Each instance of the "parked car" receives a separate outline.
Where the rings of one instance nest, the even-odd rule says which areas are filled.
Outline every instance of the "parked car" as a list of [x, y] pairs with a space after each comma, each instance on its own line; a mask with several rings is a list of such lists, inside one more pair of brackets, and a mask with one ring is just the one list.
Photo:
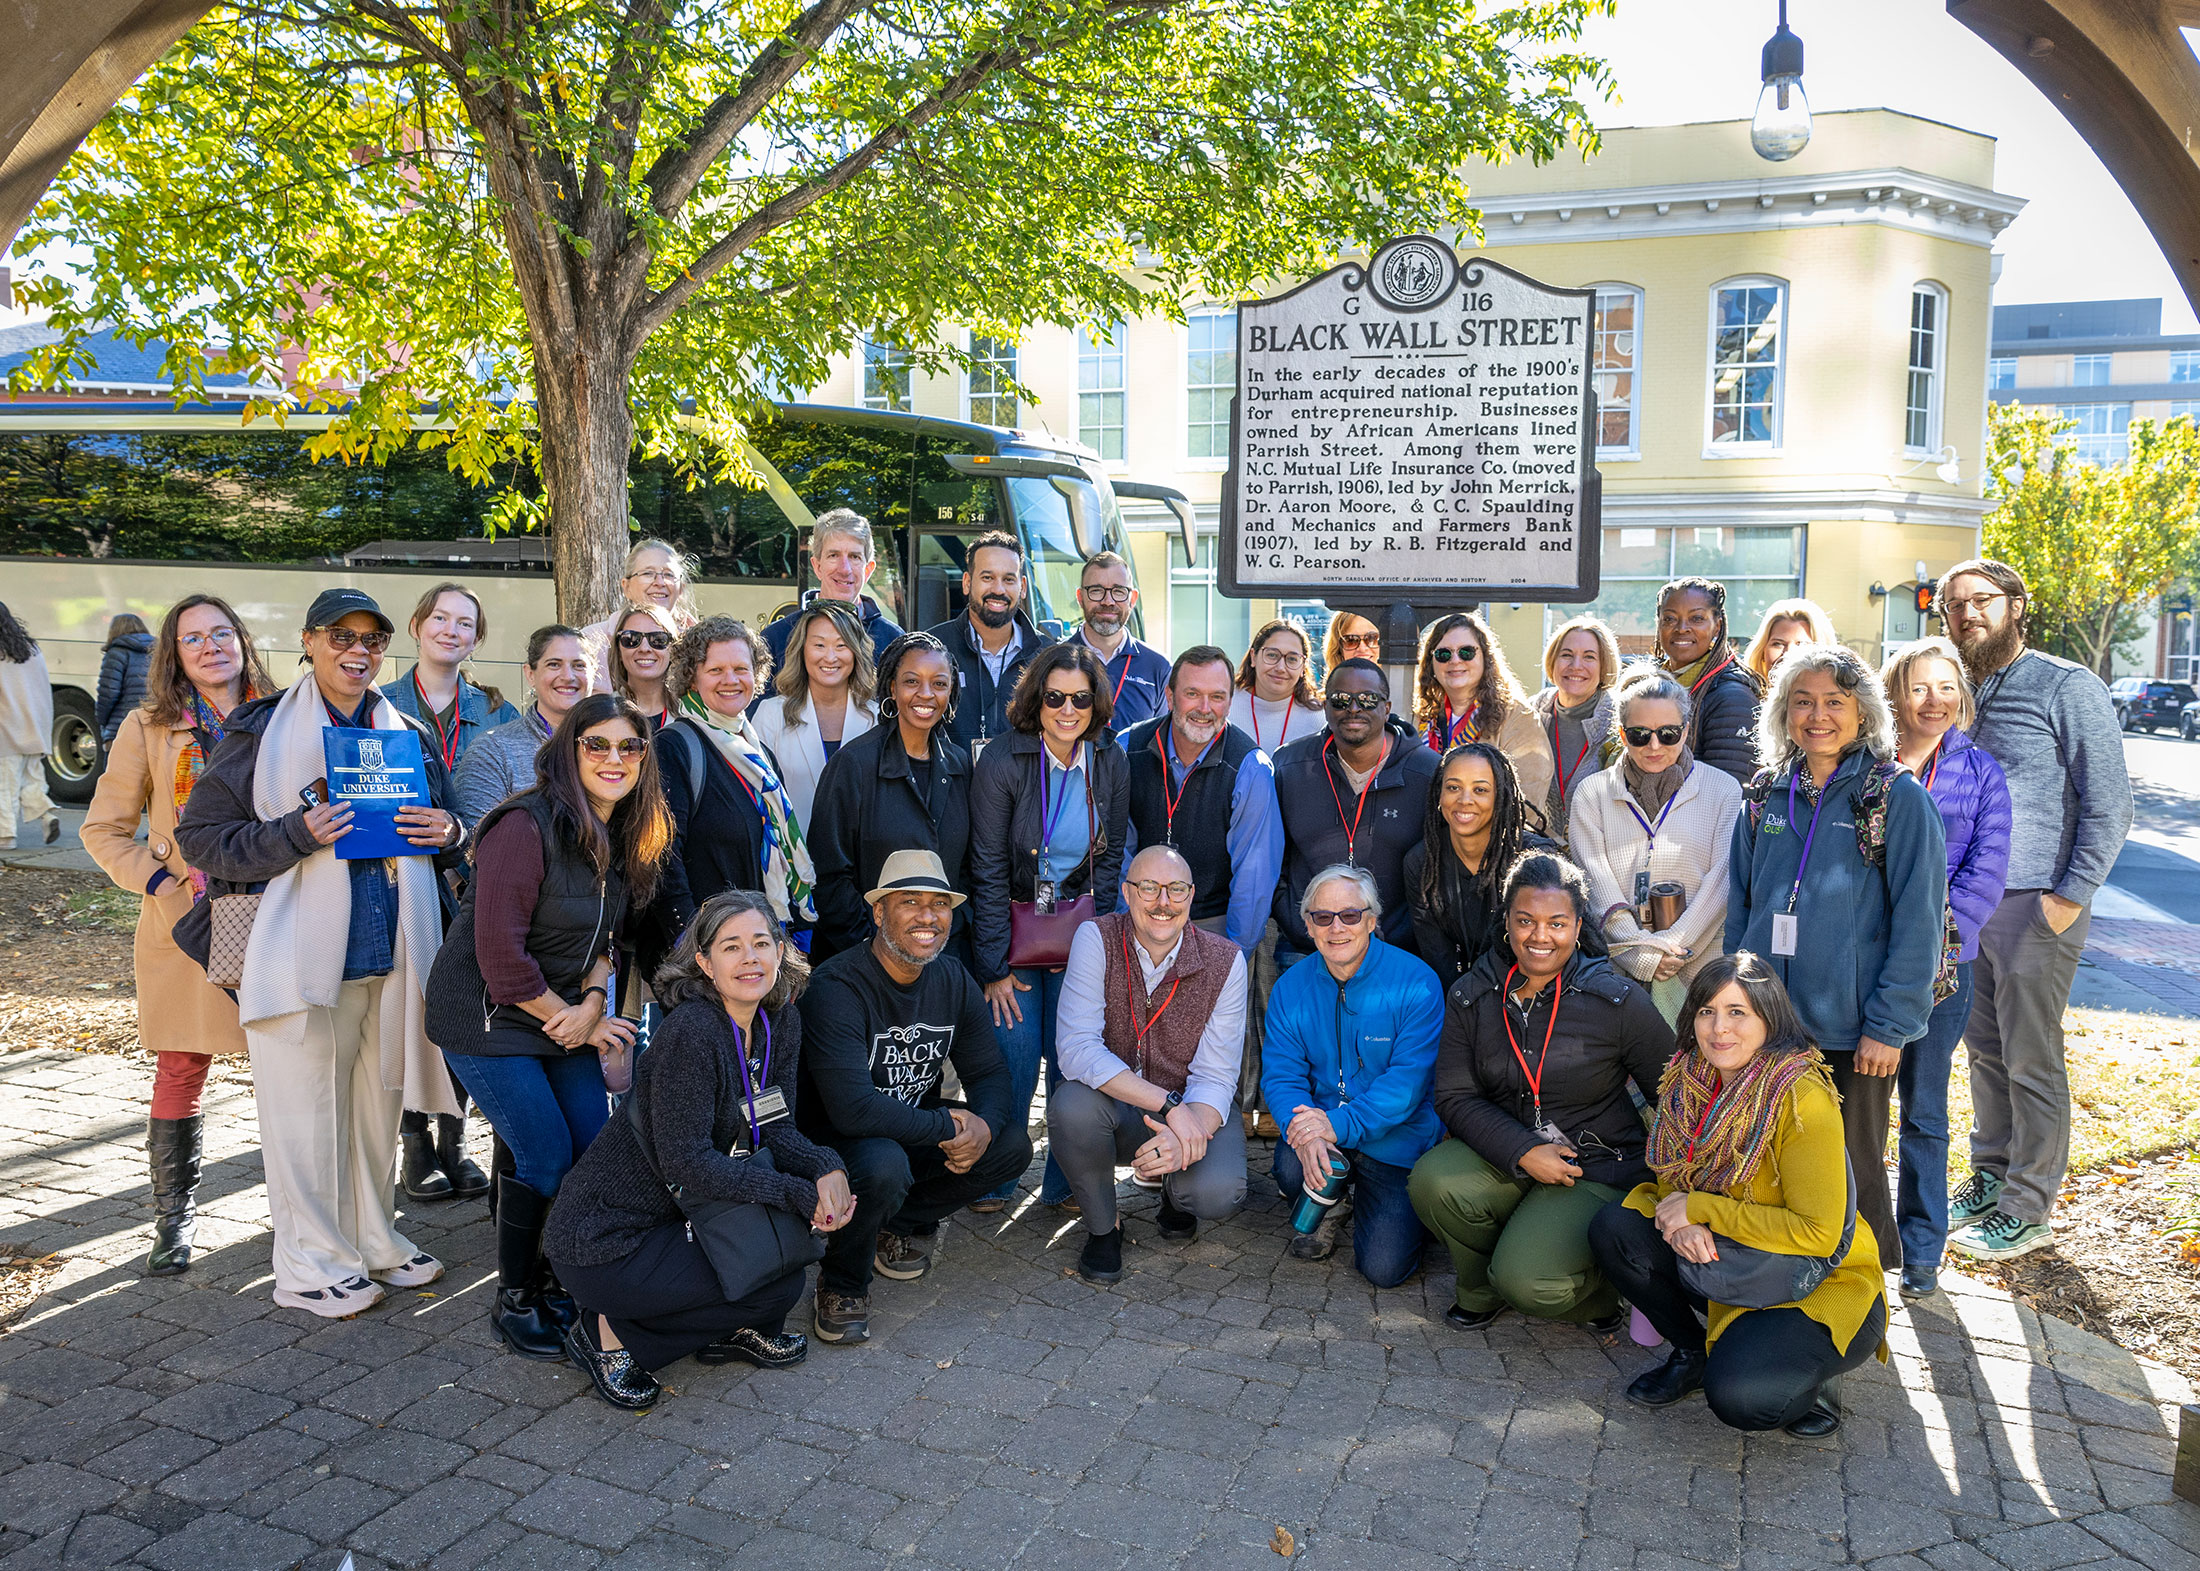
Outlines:
[[2120, 678], [2110, 686], [2110, 696], [2123, 730], [2142, 730], [2151, 734], [2164, 725], [2178, 725], [2184, 735], [2191, 735], [2190, 730], [2184, 730], [2183, 710], [2200, 698], [2191, 684], [2141, 677]]
[[2200, 701], [2185, 704], [2180, 716], [2179, 732], [2182, 738], [2188, 740], [2200, 739]]

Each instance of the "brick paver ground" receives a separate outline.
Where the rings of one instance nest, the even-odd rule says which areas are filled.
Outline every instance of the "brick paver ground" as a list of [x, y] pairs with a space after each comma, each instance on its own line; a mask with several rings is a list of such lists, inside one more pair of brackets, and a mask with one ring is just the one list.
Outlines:
[[199, 1571], [431, 1565], [436, 1571], [919, 1568], [1151, 1571], [1274, 1567], [1279, 1525], [1315, 1571], [1410, 1571], [1466, 1563], [1543, 1571], [1779, 1571], [1861, 1562], [1889, 1571], [2047, 1571], [2077, 1564], [2200, 1571], [2200, 1510], [2170, 1502], [2168, 1429], [2185, 1386], [2170, 1372], [1968, 1285], [1922, 1312], [1896, 1309], [1893, 1363], [1849, 1378], [1845, 1428], [1826, 1444], [1727, 1432], [1697, 1400], [1660, 1415], [1631, 1410], [1619, 1392], [1653, 1353], [1511, 1318], [1475, 1335], [1444, 1326], [1449, 1273], [1375, 1293], [1340, 1258], [1315, 1266], [1282, 1257], [1282, 1202], [1264, 1198], [1186, 1247], [1156, 1242], [1147, 1196], [1132, 1203], [1126, 1280], [1098, 1291], [1067, 1275], [1082, 1234], [1040, 1210], [951, 1222], [931, 1277], [879, 1287], [869, 1346], [817, 1349], [800, 1370], [771, 1374], [683, 1365], [667, 1373], [676, 1393], [640, 1419], [600, 1404], [575, 1370], [502, 1354], [486, 1328], [492, 1235], [480, 1203], [421, 1208], [410, 1235], [452, 1265], [445, 1281], [341, 1324], [274, 1308], [250, 1099], [232, 1090], [211, 1106], [206, 1255], [181, 1279], [145, 1281], [144, 1072], [119, 1058], [25, 1053], [0, 1058], [0, 1242], [68, 1251], [67, 1270], [0, 1342], [0, 1562], [6, 1569], [126, 1564]]

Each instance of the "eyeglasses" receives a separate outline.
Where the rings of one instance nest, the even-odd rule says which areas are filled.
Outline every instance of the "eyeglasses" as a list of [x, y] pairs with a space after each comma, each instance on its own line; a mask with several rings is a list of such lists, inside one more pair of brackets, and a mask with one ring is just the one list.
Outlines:
[[1364, 646], [1374, 648], [1379, 648], [1382, 636], [1378, 630], [1364, 633], [1353, 633], [1342, 635], [1339, 640], [1340, 648], [1347, 649]]
[[1439, 664], [1446, 664], [1456, 659], [1462, 663], [1470, 663], [1481, 658], [1482, 650], [1478, 647], [1472, 645], [1459, 648], [1438, 648], [1431, 651], [1432, 659]]
[[638, 760], [648, 751], [649, 743], [643, 739], [631, 736], [614, 741], [605, 737], [589, 735], [578, 738], [580, 749], [595, 759], [605, 758], [615, 750], [622, 760]]
[[1327, 695], [1325, 701], [1329, 710], [1340, 714], [1355, 710], [1371, 712], [1386, 706], [1389, 701], [1388, 696], [1380, 693], [1358, 692], [1354, 693], [1335, 693]]
[[1293, 669], [1303, 667], [1307, 660], [1303, 653], [1275, 647], [1269, 647], [1260, 651], [1258, 658], [1262, 664], [1280, 668]]
[[633, 650], [645, 644], [653, 650], [661, 651], [670, 647], [674, 640], [671, 634], [661, 631], [629, 631], [620, 631], [616, 636], [616, 642], [622, 649]]
[[314, 630], [321, 633], [335, 652], [345, 652], [357, 645], [370, 654], [382, 654], [391, 642], [391, 634], [383, 631], [360, 633], [347, 628], [333, 626]]
[[681, 576], [673, 570], [658, 568], [636, 569], [627, 575], [628, 580], [639, 579], [651, 584], [678, 583]]
[[178, 641], [181, 648], [189, 652], [196, 653], [210, 645], [224, 648], [237, 646], [238, 635], [235, 629], [230, 627], [220, 627], [205, 633], [194, 633], [182, 635]]
[[1089, 690], [1072, 692], [1065, 690], [1049, 688], [1044, 692], [1042, 701], [1047, 709], [1061, 709], [1066, 703], [1080, 711], [1088, 711], [1093, 707], [1094, 696]]
[[1089, 586], [1080, 589], [1081, 596], [1091, 603], [1128, 604], [1136, 591], [1127, 586]]
[[1346, 910], [1310, 910], [1305, 913], [1307, 922], [1315, 928], [1326, 929], [1337, 923], [1349, 928], [1357, 927], [1369, 914], [1370, 908], [1363, 907]]
[[2010, 598], [2007, 592], [1983, 593], [1960, 599], [1949, 599], [1944, 602], [1946, 610], [1951, 614], [1959, 609], [1968, 609], [1975, 613], [1983, 615], [1988, 607], [1996, 600]]
[[1685, 726], [1673, 725], [1655, 728], [1631, 726], [1622, 728], [1627, 744], [1638, 747], [1648, 746], [1654, 737], [1660, 746], [1673, 746], [1680, 742], [1685, 733]]
[[1189, 899], [1195, 889], [1191, 883], [1181, 880], [1164, 883], [1151, 879], [1131, 882], [1130, 886], [1141, 898], [1149, 902], [1156, 902], [1165, 898], [1171, 903], [1180, 903]]

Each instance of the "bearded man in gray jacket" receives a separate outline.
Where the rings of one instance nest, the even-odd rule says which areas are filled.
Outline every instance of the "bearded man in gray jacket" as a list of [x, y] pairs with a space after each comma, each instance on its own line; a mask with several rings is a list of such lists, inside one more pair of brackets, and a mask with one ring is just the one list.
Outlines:
[[1951, 568], [1937, 586], [1942, 613], [1978, 693], [1972, 736], [2003, 768], [2012, 805], [2011, 841], [2004, 899], [1980, 932], [1973, 1009], [1966, 1032], [1975, 1118], [1971, 1144], [1972, 1177], [1950, 1199], [1951, 1248], [1981, 1259], [2009, 1259], [2053, 1244], [2051, 1213], [2067, 1169], [2070, 1139], [2069, 1089], [2062, 1018], [2089, 928], [2091, 899], [2110, 872], [2132, 823], [2133, 799], [2117, 719], [2105, 685], [2081, 665], [2026, 647], [2028, 590], [2016, 568], [1976, 558]]

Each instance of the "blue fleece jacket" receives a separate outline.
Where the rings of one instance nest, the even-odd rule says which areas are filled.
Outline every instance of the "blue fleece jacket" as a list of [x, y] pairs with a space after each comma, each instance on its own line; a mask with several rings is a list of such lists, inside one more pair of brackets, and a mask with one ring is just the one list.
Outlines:
[[1326, 1111], [1342, 1146], [1395, 1166], [1409, 1167], [1444, 1136], [1431, 1099], [1434, 1064], [1443, 1023], [1444, 994], [1433, 969], [1408, 952], [1374, 937], [1362, 965], [1341, 989], [1318, 954], [1303, 959], [1279, 977], [1268, 997], [1262, 1058], [1262, 1092], [1277, 1122], [1287, 1124], [1295, 1107], [1310, 1105]]
[[1796, 903], [1798, 954], [1780, 957], [1773, 952], [1773, 917], [1788, 910], [1813, 812], [1806, 776], [1794, 802], [1799, 823], [1789, 822], [1789, 766], [1748, 788], [1752, 804], [1735, 820], [1724, 951], [1753, 950], [1782, 978], [1806, 1029], [1824, 1052], [1854, 1052], [1863, 1036], [1897, 1048], [1923, 1036], [1933, 1006], [1932, 987], [1943, 943], [1947, 877], [1945, 836], [1939, 810], [1916, 777], [1901, 772], [1892, 780], [1887, 803], [1884, 869], [1867, 864], [1858, 848], [1854, 800], [1873, 760], [1860, 746], [1842, 759], [1826, 786], [1809, 862]]

